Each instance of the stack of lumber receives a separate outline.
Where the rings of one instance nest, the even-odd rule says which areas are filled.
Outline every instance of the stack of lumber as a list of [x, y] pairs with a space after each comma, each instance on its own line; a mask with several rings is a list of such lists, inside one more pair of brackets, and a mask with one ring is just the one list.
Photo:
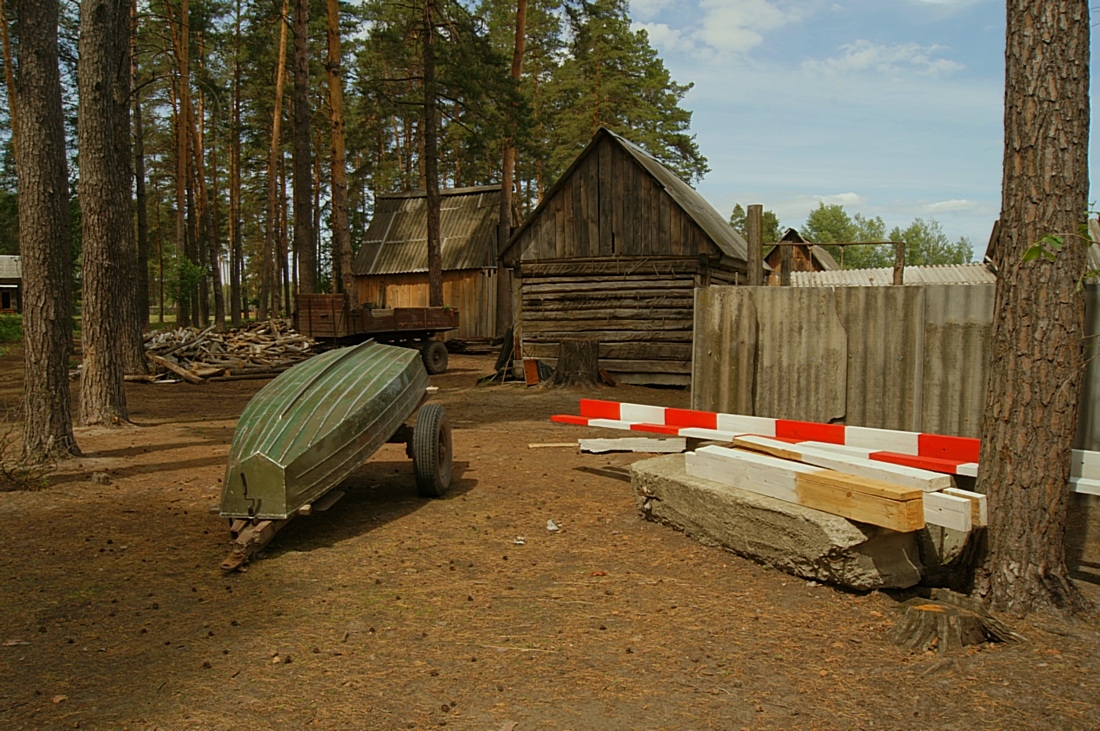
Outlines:
[[315, 341], [296, 332], [288, 319], [266, 321], [220, 333], [215, 332], [213, 326], [200, 330], [196, 328], [182, 328], [147, 333], [145, 343], [146, 355], [154, 371], [151, 376], [127, 376], [128, 380], [159, 382], [185, 380], [191, 383], [211, 381], [270, 377], [313, 355]]
[[[957, 488], [953, 476], [977, 475], [980, 441], [970, 438], [679, 409], [587, 399], [581, 399], [581, 415], [552, 415], [554, 422], [681, 436], [727, 443], [703, 446], [685, 456], [687, 474], [823, 511], [853, 520], [907, 533], [931, 525], [965, 532], [988, 523], [986, 496]], [[1073, 450], [1070, 490], [1100, 495], [1100, 452]]]

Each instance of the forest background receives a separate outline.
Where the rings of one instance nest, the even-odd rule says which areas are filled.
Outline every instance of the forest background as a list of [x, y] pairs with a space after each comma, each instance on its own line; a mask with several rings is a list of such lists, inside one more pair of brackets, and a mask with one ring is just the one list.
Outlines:
[[[625, 136], [689, 181], [698, 183], [709, 170], [690, 130], [692, 114], [680, 104], [691, 85], [673, 80], [643, 30], [632, 30], [626, 0], [479, 0], [365, 0], [337, 5], [336, 24], [325, 0], [301, 0], [307, 12], [279, 0], [141, 0], [132, 6], [131, 132], [139, 267], [148, 274], [137, 295], [157, 320], [172, 312], [182, 321], [207, 321], [218, 310], [234, 320], [285, 309], [296, 290], [339, 291], [343, 266], [333, 237], [333, 113], [338, 104], [345, 136], [347, 227], [353, 251], [370, 221], [375, 194], [427, 188], [428, 169], [437, 165], [439, 184], [448, 187], [501, 184], [506, 147], [514, 148], [513, 223], [521, 222], [602, 125]], [[821, 203], [800, 229], [811, 242], [906, 240], [911, 264], [959, 263], [973, 258], [969, 240], [949, 241], [936, 221], [917, 219], [907, 228], [887, 231], [882, 219], [851, 215], [841, 205]], [[81, 270], [77, 80], [79, 7], [62, 2], [59, 26], [71, 195], [72, 266], [79, 298]], [[0, 126], [5, 145], [0, 165], [0, 254], [18, 253], [17, 181], [12, 152], [10, 85], [19, 38], [7, 36], [10, 18], [4, 18], [6, 95]], [[435, 38], [434, 80], [439, 118], [436, 165], [426, 164], [424, 39]], [[833, 250], [847, 268], [892, 264], [893, 247], [867, 246]], [[767, 211], [764, 240], [778, 240], [784, 226]], [[295, 45], [303, 40], [308, 67], [296, 74]], [[730, 215], [730, 224], [743, 229], [745, 209], [738, 203]], [[524, 6], [522, 46], [516, 44], [517, 7]], [[334, 104], [331, 75], [341, 79], [342, 99]], [[327, 53], [335, 30], [340, 51], [335, 64]]]

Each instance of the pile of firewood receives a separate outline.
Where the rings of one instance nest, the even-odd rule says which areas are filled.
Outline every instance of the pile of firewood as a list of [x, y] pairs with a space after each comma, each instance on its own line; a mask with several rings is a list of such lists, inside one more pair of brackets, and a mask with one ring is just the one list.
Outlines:
[[215, 332], [213, 325], [203, 330], [188, 328], [150, 332], [145, 338], [145, 350], [153, 373], [149, 375], [129, 375], [126, 379], [153, 382], [182, 379], [192, 383], [266, 377], [276, 374], [313, 355], [315, 341], [294, 331], [290, 319], [276, 319], [262, 322], [221, 333]]

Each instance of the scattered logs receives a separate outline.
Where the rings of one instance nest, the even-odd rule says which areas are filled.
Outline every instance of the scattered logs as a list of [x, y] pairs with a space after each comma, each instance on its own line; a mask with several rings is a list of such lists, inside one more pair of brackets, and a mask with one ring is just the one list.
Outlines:
[[181, 379], [194, 383], [212, 381], [270, 377], [311, 356], [316, 343], [310, 338], [295, 331], [289, 319], [277, 319], [257, 323], [222, 333], [215, 332], [213, 326], [200, 330], [196, 328], [180, 328], [147, 333], [145, 343], [146, 355], [153, 367], [154, 374], [149, 376], [128, 376], [128, 380], [163, 382]]

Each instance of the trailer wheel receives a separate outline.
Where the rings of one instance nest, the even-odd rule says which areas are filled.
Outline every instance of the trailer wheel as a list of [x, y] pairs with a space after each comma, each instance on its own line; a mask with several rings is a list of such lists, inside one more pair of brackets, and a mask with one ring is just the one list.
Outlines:
[[420, 352], [428, 375], [437, 375], [446, 372], [448, 364], [448, 352], [444, 343], [440, 341], [432, 340], [422, 347]]
[[452, 472], [452, 444], [451, 431], [445, 410], [441, 404], [430, 403], [423, 406], [419, 411], [413, 433], [412, 446], [412, 455], [417, 487], [419, 494], [426, 497], [440, 497], [449, 489]]

